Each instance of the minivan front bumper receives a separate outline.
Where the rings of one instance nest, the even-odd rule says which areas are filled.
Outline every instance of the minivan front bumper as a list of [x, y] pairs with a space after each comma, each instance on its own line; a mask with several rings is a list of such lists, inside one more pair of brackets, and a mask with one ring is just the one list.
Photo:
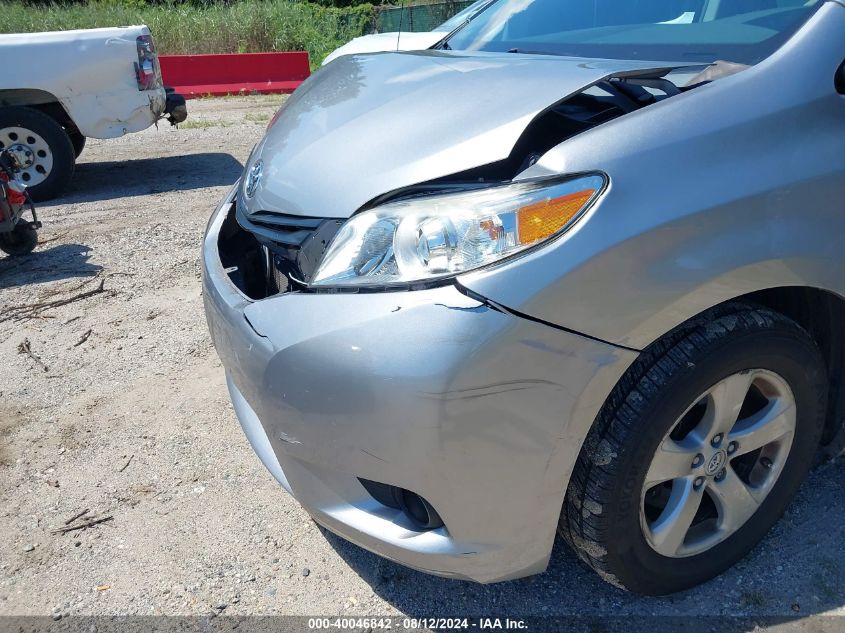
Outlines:
[[[542, 572], [548, 563], [567, 481], [588, 429], [606, 397], [637, 353], [499, 311], [449, 286], [404, 293], [338, 294], [287, 293], [252, 302], [233, 285], [217, 254], [220, 229], [232, 209], [231, 193], [209, 222], [203, 249], [204, 301], [210, 332], [222, 362], [237, 416], [256, 453], [273, 475], [319, 523], [360, 546], [403, 564], [439, 575], [491, 582]], [[402, 511], [380, 504], [363, 488], [361, 478], [406, 489], [425, 497], [441, 516], [446, 526], [431, 530], [418, 529]]]

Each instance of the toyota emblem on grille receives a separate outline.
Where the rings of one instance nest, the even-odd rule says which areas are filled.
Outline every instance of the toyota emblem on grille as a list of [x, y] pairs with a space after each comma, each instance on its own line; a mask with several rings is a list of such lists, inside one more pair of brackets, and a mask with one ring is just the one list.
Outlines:
[[258, 159], [250, 169], [246, 179], [244, 191], [247, 198], [251, 198], [254, 196], [262, 177], [264, 164], [262, 159]]

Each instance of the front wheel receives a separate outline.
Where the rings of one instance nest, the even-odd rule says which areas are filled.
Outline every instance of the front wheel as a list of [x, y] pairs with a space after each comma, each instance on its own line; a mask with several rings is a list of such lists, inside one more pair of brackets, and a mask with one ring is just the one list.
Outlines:
[[37, 110], [24, 107], [0, 107], [0, 149], [7, 149], [21, 166], [18, 176], [27, 187], [33, 201], [42, 201], [51, 199], [59, 195], [69, 183], [75, 167], [75, 152], [74, 147], [66, 131], [52, 118]]
[[585, 443], [574, 472], [561, 515], [560, 533], [586, 562], [613, 583], [639, 593], [659, 595], [686, 589], [716, 576], [746, 555], [763, 537], [787, 507], [809, 469], [821, 437], [826, 401], [825, 366], [815, 342], [798, 324], [775, 312], [737, 303], [705, 316], [652, 345], [640, 356], [609, 397]]
[[11, 232], [0, 233], [0, 250], [11, 256], [22, 256], [31, 253], [37, 245], [37, 230], [30, 225], [25, 223], [18, 223]]

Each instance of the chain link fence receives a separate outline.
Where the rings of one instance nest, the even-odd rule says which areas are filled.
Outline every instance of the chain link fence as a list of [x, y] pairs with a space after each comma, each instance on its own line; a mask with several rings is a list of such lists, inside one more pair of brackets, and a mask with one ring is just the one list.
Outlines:
[[449, 0], [432, 4], [393, 8], [379, 8], [376, 20], [376, 30], [383, 33], [400, 31], [411, 32], [420, 32], [431, 31], [457, 13], [471, 5], [473, 0]]

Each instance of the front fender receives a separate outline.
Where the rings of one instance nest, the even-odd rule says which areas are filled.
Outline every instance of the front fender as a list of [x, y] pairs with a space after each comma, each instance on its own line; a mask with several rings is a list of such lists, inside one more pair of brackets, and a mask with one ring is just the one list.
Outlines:
[[525, 178], [604, 170], [611, 182], [602, 200], [572, 230], [553, 243], [501, 266], [461, 276], [460, 284], [508, 308], [616, 344], [641, 350], [677, 325], [712, 306], [753, 291], [782, 286], [812, 286], [845, 295], [845, 219], [841, 202], [845, 197], [845, 98], [834, 91], [833, 77], [845, 54], [845, 7], [828, 2], [779, 53], [752, 68], [623, 117], [568, 140], [551, 151], [521, 176]]

